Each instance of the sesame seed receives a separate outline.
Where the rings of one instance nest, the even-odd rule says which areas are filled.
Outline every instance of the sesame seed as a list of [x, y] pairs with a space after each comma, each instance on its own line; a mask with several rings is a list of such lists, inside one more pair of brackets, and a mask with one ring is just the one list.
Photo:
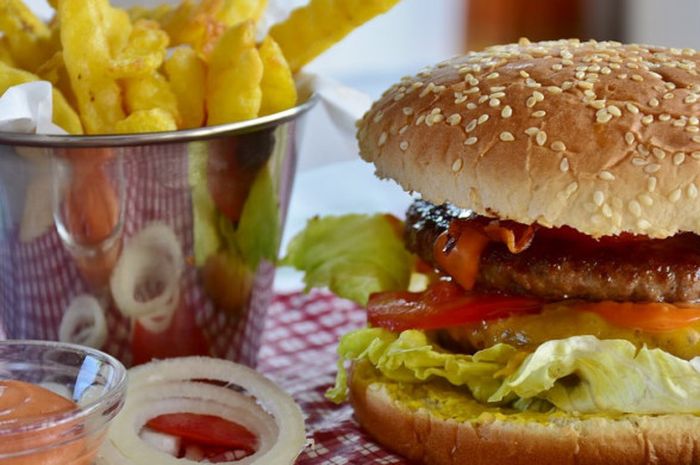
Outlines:
[[400, 93], [396, 93], [393, 98], [394, 101], [398, 101], [404, 98], [405, 96], [406, 95], [402, 92], [398, 92]]
[[455, 113], [455, 114], [450, 115], [447, 119], [447, 123], [452, 126], [459, 124], [461, 122], [462, 118], [460, 114]]
[[398, 134], [403, 134], [408, 130], [409, 126], [410, 125], [405, 125], [399, 129]]
[[501, 113], [501, 117], [504, 118], [510, 118], [512, 115], [512, 108], [508, 105], [507, 105], [502, 109]]
[[501, 102], [500, 100], [496, 98], [493, 98], [489, 100], [489, 106], [492, 107], [497, 107], [499, 106]]
[[564, 143], [561, 141], [556, 141], [551, 144], [551, 149], [558, 152], [562, 152], [566, 151], [566, 147]]
[[593, 196], [593, 200], [596, 206], [600, 207], [604, 203], [605, 199], [604, 193], [599, 190], [594, 192]]
[[538, 131], [535, 138], [536, 142], [539, 146], [543, 146], [545, 144], [547, 139], [547, 135], [545, 131]]
[[535, 106], [537, 102], [535, 98], [532, 96], [530, 96], [526, 101], [526, 106], [529, 108], [531, 108]]
[[472, 86], [476, 86], [481, 82], [478, 79], [474, 78], [470, 78], [468, 81], [468, 83]]
[[698, 195], [698, 190], [697, 186], [693, 183], [691, 182], [688, 186], [686, 192], [687, 196], [692, 199], [696, 198]]
[[515, 139], [511, 132], [506, 131], [502, 131], [504, 132], [501, 132], [499, 137], [501, 141], [514, 141]]
[[[581, 71], [579, 71], [575, 73], [575, 78], [578, 79], [584, 79], [585, 75], [585, 72]], [[583, 82], [582, 80], [581, 82]]]
[[544, 117], [546, 114], [547, 113], [543, 110], [539, 110], [532, 113], [532, 116], [537, 118]]
[[497, 98], [502, 98], [506, 96], [505, 92], [499, 91], [494, 92], [492, 87], [491, 92], [492, 90], [492, 92], [489, 97], [493, 99], [494, 98], [499, 99]]
[[562, 89], [560, 87], [556, 86], [548, 86], [547, 89], [550, 93], [555, 94], [560, 94], [562, 93]]
[[696, 116], [695, 117], [694, 115], [689, 118], [688, 123], [689, 124], [694, 126], [699, 124], [700, 123], [700, 119]]
[[388, 137], [386, 132], [382, 132], [379, 137], [378, 140], [378, 146], [383, 146], [386, 142]]
[[659, 115], [659, 120], [665, 122], [670, 120], [671, 119], [671, 115], [667, 114], [663, 114]]
[[529, 136], [531, 136], [535, 135], [540, 131], [539, 128], [535, 127], [530, 127], [526, 129], [523, 132]]
[[600, 179], [608, 181], [612, 181], [615, 180], [615, 176], [609, 171], [605, 170], [603, 170], [598, 175]]
[[606, 101], [601, 99], [597, 100], [592, 100], [594, 101], [590, 102], [590, 106], [598, 110], [604, 109], [605, 107]]
[[502, 93], [502, 95], [497, 96], [499, 97], [505, 96], [505, 93], [500, 92], [504, 90], [505, 90], [506, 87], [504, 86], [494, 86], [489, 88], [491, 92]]
[[572, 88], [573, 86], [573, 82], [569, 81], [564, 81], [561, 85], [562, 90], [567, 90]]
[[592, 215], [591, 220], [592, 223], [596, 225], [602, 225], [600, 224], [604, 223], [604, 219], [601, 215], [595, 214], [596, 215]]
[[685, 129], [686, 132], [692, 132], [690, 133], [700, 132], [700, 128], [697, 127], [699, 126], [686, 126]]
[[668, 100], [672, 99], [674, 98], [674, 94], [669, 92], [663, 95], [663, 99]]
[[408, 149], [409, 145], [410, 144], [406, 141], [401, 141], [399, 145], [399, 146], [402, 151], [406, 151]]
[[694, 135], [696, 136], [692, 136], [692, 141], [698, 143], [700, 143], [700, 135]]
[[635, 139], [635, 137], [633, 133], [628, 131], [629, 132], [626, 132], [624, 137], [626, 142], [628, 145], [632, 145], [634, 143]]
[[602, 208], [602, 212], [605, 217], [610, 218], [611, 218], [613, 214], [612, 210], [608, 204], [603, 204]]
[[480, 105], [490, 99], [489, 98], [487, 95], [483, 95], [479, 97], [478, 102]]
[[642, 212], [641, 205], [635, 200], [631, 200], [628, 205], [629, 210], [634, 216], [639, 217], [641, 216]]
[[483, 114], [479, 116], [477, 120], [477, 124], [479, 124], [479, 125], [484, 123], [489, 119], [489, 115], [487, 114]]
[[653, 99], [650, 99], [649, 104], [651, 107], [658, 107], [659, 105], [659, 100], [655, 98], [651, 98]]
[[464, 145], [472, 145], [476, 143], [478, 139], [476, 139], [478, 138], [473, 136], [468, 138], [467, 138], [464, 143]]
[[648, 125], [652, 123], [653, 121], [653, 115], [646, 115], [642, 118], [642, 122], [644, 125]]
[[612, 118], [613, 116], [605, 109], [601, 109], [596, 112], [596, 122], [601, 123], [605, 123], [609, 122]]
[[467, 94], [479, 93], [480, 91], [479, 87], [474, 86], [465, 91], [466, 95]]
[[561, 161], [559, 167], [562, 172], [567, 172], [569, 169], [569, 162], [567, 158], [565, 156]]
[[657, 147], [653, 147], [655, 148], [652, 148], [652, 153], [657, 159], [661, 160], [665, 159], [666, 154], [665, 151]]
[[611, 73], [611, 68], [607, 66], [604, 66], [601, 70], [601, 74], [607, 75]]
[[526, 80], [526, 86], [530, 88], [537, 88], [542, 87], [540, 86], [542, 85], [533, 79], [529, 78], [527, 79]]
[[631, 103], [626, 103], [625, 106], [627, 110], [634, 114], [638, 114], [639, 112], [639, 111], [638, 107]]
[[695, 103], [696, 102], [698, 98], [697, 95], [693, 94], [688, 94], [684, 99], [684, 103], [689, 104]]
[[473, 110], [477, 108], [477, 105], [475, 103], [471, 102], [468, 102], [466, 106], [468, 110]]
[[529, 73], [525, 72], [527, 71], [522, 70], [520, 72], [519, 70], [519, 75], [524, 78], [528, 78], [529, 77]]
[[411, 107], [404, 107], [402, 110], [403, 114], [407, 116], [409, 116], [413, 114], [414, 112], [413, 108]]
[[475, 119], [473, 119], [466, 125], [465, 130], [467, 133], [470, 132], [475, 129], [477, 125], [477, 120]]
[[532, 97], [534, 97], [536, 101], [540, 102], [544, 100], [544, 96], [541, 92], [537, 91], [534, 91], [532, 95]]
[[700, 153], [699, 151], [695, 151], [691, 153], [691, 157], [696, 160], [700, 160]]
[[495, 72], [493, 72], [486, 76], [487, 81], [488, 80], [494, 79], [499, 77], [499, 73]]
[[612, 115], [616, 117], [620, 117], [622, 115], [621, 111], [618, 106], [613, 105], [611, 105], [607, 107], [607, 111]]
[[644, 156], [646, 156], [650, 154], [648, 148], [641, 143], [640, 142], [637, 146], [637, 149], [640, 154]]
[[661, 169], [661, 165], [659, 164], [653, 163], [646, 166], [645, 165], [644, 171], [649, 174], [652, 174], [657, 172]]
[[454, 172], [458, 172], [462, 169], [463, 163], [462, 159], [460, 158], [459, 158], [455, 160], [452, 165], [452, 171]]
[[637, 222], [637, 227], [640, 229], [645, 230], [651, 227], [651, 223], [648, 221], [644, 219], [639, 219]]
[[555, 71], [559, 71], [563, 69], [563, 65], [560, 63], [556, 63], [551, 66], [551, 69]]
[[419, 116], [415, 121], [415, 125], [418, 126], [424, 122], [426, 117], [426, 115], [424, 114], [420, 115]]
[[637, 157], [633, 157], [631, 160], [632, 164], [635, 166], [644, 166], [648, 164], [649, 162], [646, 160], [642, 158]]
[[686, 121], [682, 119], [676, 119], [678, 120], [674, 120], [672, 124], [675, 127], [683, 127], [686, 125]]
[[[624, 73], [617, 75], [617, 78], [623, 80], [623, 79], [627, 79], [628, 75], [627, 73]], [[641, 80], [643, 80], [640, 75], [639, 78]]]
[[383, 117], [384, 113], [380, 110], [376, 112], [373, 118], [373, 122], [375, 123], [379, 123]]
[[686, 155], [682, 152], [677, 152], [677, 153], [673, 155], [673, 164], [677, 166], [682, 164], [685, 160]]
[[[655, 191], [657, 183], [657, 178], [653, 176], [652, 176], [648, 178], [647, 185], [647, 189], [650, 193]], [[651, 200], [650, 196], [648, 200]], [[650, 202], [649, 205], [651, 204]]]
[[668, 198], [670, 202], [674, 203], [680, 200], [681, 195], [681, 191], [680, 189], [676, 189], [670, 193]]
[[578, 186], [577, 182], [571, 182], [566, 188], [565, 192], [567, 196], [567, 197], [572, 195], [578, 188]]

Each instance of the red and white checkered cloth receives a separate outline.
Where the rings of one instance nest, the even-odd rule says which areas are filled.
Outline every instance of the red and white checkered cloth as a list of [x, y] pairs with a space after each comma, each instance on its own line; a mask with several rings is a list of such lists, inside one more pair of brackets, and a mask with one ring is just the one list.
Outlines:
[[340, 336], [365, 324], [365, 311], [352, 303], [335, 297], [326, 292], [313, 291], [309, 294], [296, 293], [277, 295], [268, 313], [259, 360], [258, 369], [276, 382], [293, 396], [305, 412], [308, 437], [313, 440], [313, 445], [307, 447], [298, 460], [296, 465], [343, 465], [347, 464], [370, 465], [405, 464], [409, 462], [385, 450], [365, 434], [354, 419], [351, 406], [347, 404], [337, 405], [325, 399], [324, 393], [334, 382], [337, 358], [335, 350]]

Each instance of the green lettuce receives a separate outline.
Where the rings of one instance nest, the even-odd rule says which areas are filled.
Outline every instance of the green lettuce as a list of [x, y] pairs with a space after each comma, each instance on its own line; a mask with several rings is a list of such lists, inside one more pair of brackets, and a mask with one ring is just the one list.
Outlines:
[[341, 216], [316, 217], [310, 220], [305, 229], [290, 241], [283, 263], [305, 272], [304, 280], [307, 288], [328, 286], [336, 295], [365, 305], [371, 293], [380, 291], [405, 290], [408, 286], [413, 260], [412, 256], [405, 248], [400, 236], [396, 232], [393, 224], [383, 215], [366, 215], [353, 214]]
[[346, 334], [341, 340], [338, 347], [339, 359], [336, 386], [328, 392], [328, 397], [337, 402], [344, 400], [347, 389], [347, 377], [344, 366], [344, 360], [367, 360], [389, 379], [396, 381], [414, 383], [441, 377], [458, 386], [466, 386], [477, 400], [485, 402], [497, 391], [501, 383], [496, 376], [518, 352], [515, 348], [505, 344], [498, 344], [473, 355], [457, 354], [445, 351], [432, 344], [424, 332], [417, 330], [407, 330], [398, 334], [379, 328], [366, 328]]
[[419, 383], [441, 378], [456, 386], [462, 386], [478, 401], [491, 405], [509, 405], [514, 408], [531, 410], [534, 406], [552, 405], [564, 412], [657, 414], [668, 413], [700, 413], [700, 374], [691, 362], [676, 357], [659, 349], [637, 348], [626, 340], [600, 340], [593, 336], [578, 336], [546, 342], [526, 357], [514, 347], [502, 343], [468, 356], [447, 352], [432, 342], [422, 331], [410, 330], [397, 334], [378, 328], [366, 328], [349, 333], [342, 338], [338, 348], [339, 358], [336, 385], [326, 395], [336, 402], [344, 400], [347, 390], [347, 380], [344, 362], [366, 360], [390, 380], [409, 383]]
[[522, 398], [537, 397], [547, 400], [561, 410], [586, 413], [605, 412], [648, 414], [675, 413], [700, 413], [700, 374], [690, 362], [672, 355], [660, 349], [637, 348], [627, 340], [600, 340], [593, 336], [578, 336], [562, 340], [549, 341], [543, 344], [523, 362], [516, 372], [506, 378], [500, 388], [489, 400], [499, 401], [513, 393]]

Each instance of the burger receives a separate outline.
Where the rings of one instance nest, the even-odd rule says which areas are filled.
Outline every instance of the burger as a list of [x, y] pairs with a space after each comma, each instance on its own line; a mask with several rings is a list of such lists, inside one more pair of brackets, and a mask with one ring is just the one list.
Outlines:
[[378, 176], [392, 179], [416, 196], [403, 221], [382, 214], [314, 218], [290, 245], [286, 262], [304, 270], [308, 286], [324, 286], [367, 307], [368, 326], [342, 337], [337, 383], [328, 395], [339, 402], [349, 397], [360, 425], [381, 444], [411, 460], [427, 464], [700, 464], [700, 239], [700, 54], [693, 50], [607, 42], [567, 40], [532, 43], [525, 40], [444, 61], [390, 87], [357, 124], [361, 157], [375, 165]]

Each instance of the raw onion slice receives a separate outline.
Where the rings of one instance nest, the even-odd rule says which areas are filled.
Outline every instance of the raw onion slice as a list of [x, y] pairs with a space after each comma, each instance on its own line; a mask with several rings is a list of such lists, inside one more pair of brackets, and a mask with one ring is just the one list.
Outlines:
[[185, 458], [178, 459], [155, 449], [143, 441], [139, 435], [145, 424], [151, 419], [164, 414], [185, 412], [218, 416], [243, 425], [258, 437], [258, 447], [255, 453], [241, 459], [221, 463], [231, 465], [272, 464], [292, 464], [303, 448], [306, 441], [303, 416], [299, 407], [290, 396], [269, 380], [253, 369], [228, 361], [204, 357], [185, 357], [153, 362], [133, 368], [129, 372], [129, 385], [126, 402], [122, 410], [112, 423], [108, 438], [101, 450], [99, 464], [150, 465], [195, 465], [199, 463]]
[[64, 314], [59, 326], [59, 341], [79, 344], [99, 349], [104, 345], [107, 339], [107, 326], [104, 312], [100, 304], [96, 298], [87, 294], [77, 296], [73, 299]]
[[126, 316], [139, 318], [148, 317], [146, 325], [157, 316], [171, 315], [179, 303], [180, 289], [180, 280], [184, 267], [184, 261], [181, 246], [172, 228], [160, 222], [153, 222], [133, 236], [125, 246], [113, 271], [110, 281], [111, 290], [118, 309]]

